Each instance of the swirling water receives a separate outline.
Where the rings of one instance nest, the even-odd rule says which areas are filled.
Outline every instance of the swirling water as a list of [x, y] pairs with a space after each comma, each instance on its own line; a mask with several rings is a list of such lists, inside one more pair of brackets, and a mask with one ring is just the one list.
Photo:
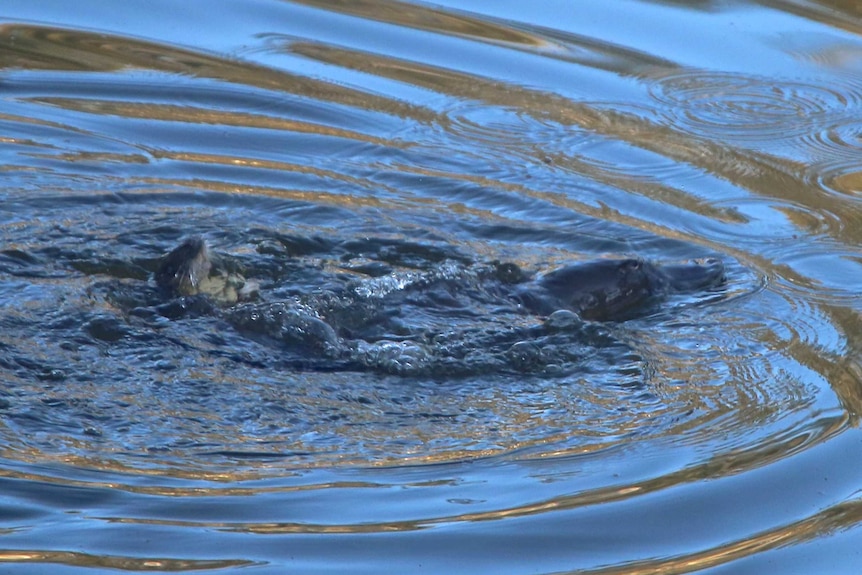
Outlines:
[[[862, 152], [862, 24], [852, 3], [474, 2], [425, 4], [388, 1], [51, 2], [6, 1], [0, 18], [0, 375], [0, 568], [14, 573], [148, 571], [442, 573], [858, 573], [862, 522], [860, 321]], [[567, 262], [621, 254], [666, 261], [719, 256], [728, 273], [719, 293], [676, 296], [638, 317], [593, 327], [604, 339], [572, 343], [573, 369], [430, 374], [348, 369], [303, 369], [278, 342], [249, 336], [215, 313], [176, 317], [130, 313], [116, 294], [149, 294], [155, 261], [182, 238], [195, 233], [255, 271], [270, 301], [310, 292], [356, 269], [382, 270], [381, 282], [418, 267], [505, 261], [539, 272]], [[519, 320], [455, 295], [438, 309], [421, 298], [404, 317], [422, 328], [471, 330]]]

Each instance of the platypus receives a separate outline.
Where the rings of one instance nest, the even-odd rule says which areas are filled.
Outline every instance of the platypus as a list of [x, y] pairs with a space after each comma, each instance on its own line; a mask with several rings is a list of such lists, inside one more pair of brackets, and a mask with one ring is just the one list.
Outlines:
[[607, 320], [624, 319], [636, 311], [673, 293], [692, 292], [715, 286], [724, 281], [724, 267], [721, 261], [713, 258], [672, 265], [659, 265], [641, 259], [628, 258], [624, 259], [602, 259], [569, 265], [538, 276], [535, 280], [518, 286], [515, 297], [526, 308], [540, 315], [548, 315], [560, 309], [572, 310], [587, 320]]
[[[497, 280], [511, 289], [511, 298], [526, 310], [540, 316], [547, 316], [558, 310], [570, 310], [586, 320], [603, 321], [623, 319], [673, 293], [692, 292], [720, 285], [725, 279], [723, 262], [714, 258], [674, 264], [658, 264], [635, 258], [609, 258], [576, 263], [530, 278], [518, 269], [517, 281]], [[188, 238], [163, 258], [154, 278], [159, 286], [181, 296], [204, 294], [213, 298], [217, 303], [229, 305], [248, 299], [258, 289], [255, 283], [249, 282], [236, 270], [228, 270], [222, 259], [212, 254], [201, 237]], [[502, 264], [507, 269], [515, 264]], [[498, 276], [491, 276], [489, 282]]]

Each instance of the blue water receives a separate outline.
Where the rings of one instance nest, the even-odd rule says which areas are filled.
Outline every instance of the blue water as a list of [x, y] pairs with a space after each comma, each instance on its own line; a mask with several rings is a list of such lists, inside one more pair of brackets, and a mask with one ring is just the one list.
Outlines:
[[[0, 568], [5, 573], [216, 571], [254, 573], [859, 573], [862, 536], [860, 313], [862, 190], [862, 29], [853, 8], [841, 3], [471, 2], [427, 4], [390, 2], [28, 2], [9, 0], [0, 14]], [[169, 318], [126, 302], [155, 292], [151, 273], [159, 257], [191, 234], [249, 267], [268, 302], [310, 293], [366, 265], [388, 272], [382, 281], [453, 264], [510, 262], [538, 274], [572, 262], [631, 255], [665, 263], [713, 257], [725, 263], [726, 283], [709, 293], [677, 294], [629, 319], [588, 326], [594, 336], [573, 340], [569, 364], [452, 375], [380, 369], [305, 369], [281, 343], [242, 332], [218, 313]], [[439, 308], [405, 303], [404, 324], [453, 337], [460, 346], [490, 340], [463, 335], [533, 325], [542, 318], [499, 315], [499, 310], [456, 293]]]

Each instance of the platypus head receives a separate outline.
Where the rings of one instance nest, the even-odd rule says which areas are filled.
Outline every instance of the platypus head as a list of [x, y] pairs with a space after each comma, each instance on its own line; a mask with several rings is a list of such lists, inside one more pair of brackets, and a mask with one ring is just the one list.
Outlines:
[[548, 308], [569, 309], [578, 313], [585, 319], [596, 320], [613, 320], [626, 318], [639, 309], [673, 292], [687, 292], [714, 286], [724, 280], [724, 266], [719, 260], [714, 259], [664, 266], [659, 266], [640, 259], [602, 259], [568, 266], [552, 271], [538, 279], [541, 306], [540, 313], [549, 313]]
[[187, 296], [199, 293], [201, 285], [209, 276], [212, 266], [208, 248], [204, 240], [196, 236], [185, 240], [180, 245], [164, 256], [155, 275], [156, 282], [161, 287], [172, 291], [179, 295]]
[[643, 305], [650, 301], [667, 293], [669, 286], [667, 277], [654, 265], [638, 259], [606, 259], [568, 266], [551, 272], [540, 278], [540, 286], [554, 298], [559, 306], [575, 311], [585, 319], [607, 320], [624, 317], [634, 309]]
[[204, 240], [197, 236], [185, 240], [177, 247], [163, 257], [155, 276], [156, 281], [159, 286], [177, 295], [188, 296], [203, 294], [222, 304], [231, 304], [254, 297], [257, 290], [257, 283], [247, 282], [242, 274], [226, 265], [224, 259], [211, 254]]

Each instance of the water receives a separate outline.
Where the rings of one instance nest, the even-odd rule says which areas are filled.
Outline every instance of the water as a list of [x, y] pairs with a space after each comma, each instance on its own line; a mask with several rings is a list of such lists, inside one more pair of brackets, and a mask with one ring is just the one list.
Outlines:
[[[0, 17], [0, 327], [0, 559], [4, 573], [149, 571], [444, 573], [858, 573], [862, 514], [860, 458], [860, 241], [862, 49], [857, 9], [842, 2], [707, 3], [588, 2], [405, 4], [390, 2], [127, 2], [9, 2]], [[188, 235], [200, 235], [257, 279], [265, 301], [284, 301], [362, 277], [368, 288], [411, 274], [456, 269], [459, 282], [490, 261], [514, 262], [532, 274], [575, 261], [622, 255], [667, 262], [718, 256], [726, 266], [726, 283], [715, 291], [677, 295], [625, 321], [589, 325], [582, 332], [539, 341], [557, 363], [476, 363], [487, 369], [453, 373], [385, 369], [395, 348], [375, 349], [383, 363], [345, 367], [238, 328], [218, 309], [166, 313], [150, 278], [160, 256]], [[432, 331], [485, 360], [508, 330], [535, 330], [542, 318], [510, 311], [475, 285], [458, 283], [398, 300], [405, 334]]]

